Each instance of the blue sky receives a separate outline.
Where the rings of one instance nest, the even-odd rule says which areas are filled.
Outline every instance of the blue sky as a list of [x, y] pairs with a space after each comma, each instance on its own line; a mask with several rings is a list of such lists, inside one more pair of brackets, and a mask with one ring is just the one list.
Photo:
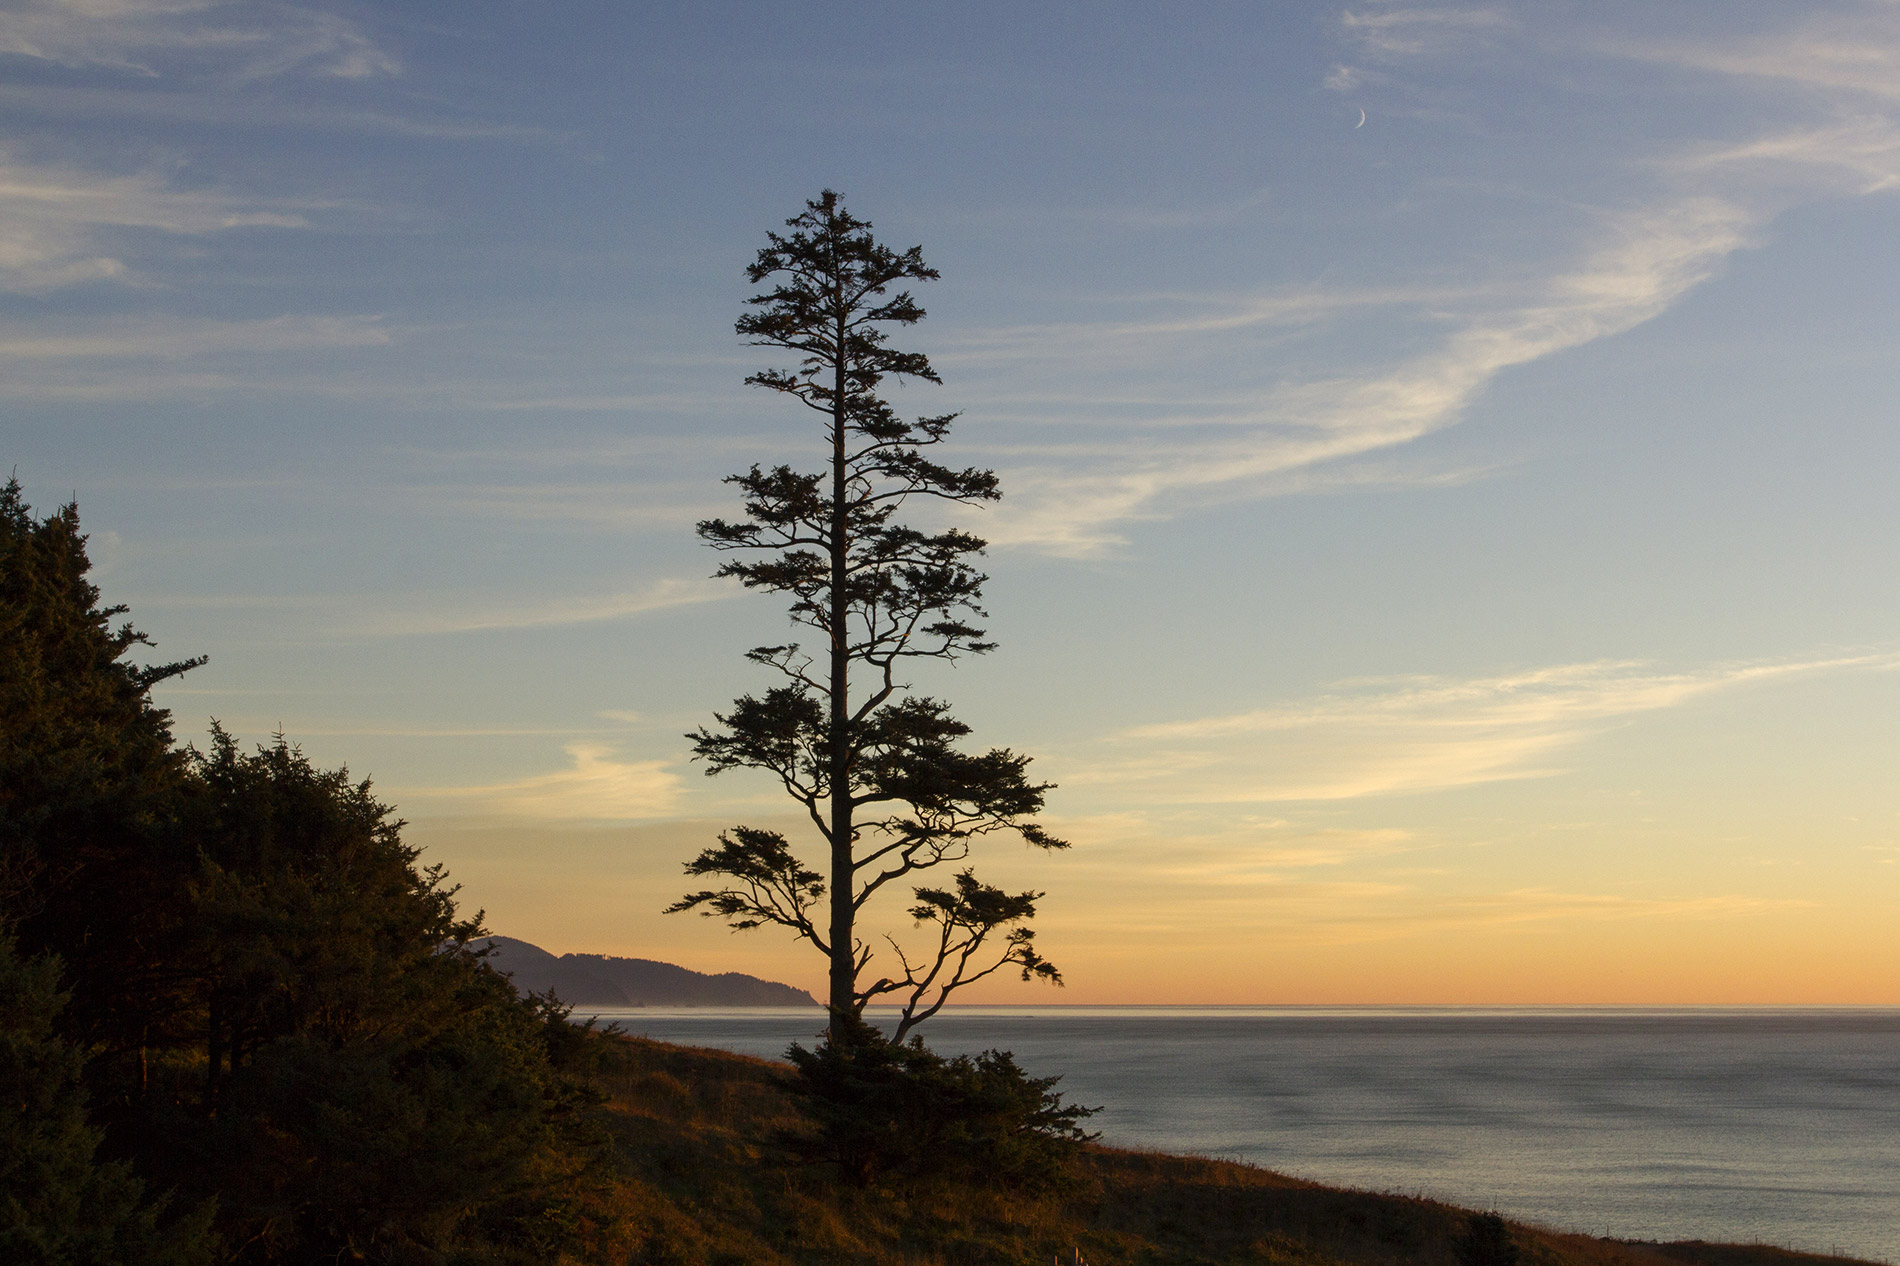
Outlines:
[[772, 603], [716, 583], [690, 524], [731, 508], [719, 477], [754, 461], [811, 460], [805, 420], [740, 385], [763, 361], [730, 333], [762, 235], [824, 186], [942, 270], [914, 336], [946, 383], [901, 389], [900, 408], [961, 411], [959, 452], [1004, 474], [1005, 503], [983, 513], [999, 652], [918, 682], [951, 698], [982, 740], [1037, 754], [1070, 855], [994, 858], [995, 875], [1047, 888], [1042, 935], [1077, 1001], [1898, 1001], [1900, 622], [1895, 329], [1900, 307], [1900, 4], [970, 5], [318, 5], [51, 0], [0, 6], [0, 455], [43, 509], [77, 494], [104, 585], [172, 655], [208, 652], [211, 664], [163, 693], [188, 737], [215, 716], [246, 738], [282, 729], [319, 759], [372, 775], [498, 929], [549, 944], [817, 980], [809, 952], [656, 913], [716, 824], [783, 813], [762, 784], [701, 778], [680, 735], [757, 681], [737, 657], [784, 627]]

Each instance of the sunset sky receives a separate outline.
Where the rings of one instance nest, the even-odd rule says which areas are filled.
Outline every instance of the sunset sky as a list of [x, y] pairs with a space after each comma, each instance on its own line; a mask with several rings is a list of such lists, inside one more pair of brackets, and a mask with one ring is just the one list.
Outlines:
[[796, 826], [763, 778], [704, 778], [681, 735], [768, 678], [739, 655], [786, 634], [782, 604], [717, 581], [692, 523], [737, 508], [720, 477], [755, 462], [819, 460], [809, 415], [740, 381], [777, 361], [732, 334], [762, 236], [824, 187], [942, 271], [904, 345], [930, 354], [945, 383], [896, 391], [905, 413], [962, 411], [953, 456], [1000, 471], [1006, 500], [971, 521], [987, 539], [994, 654], [914, 679], [1055, 783], [1048, 822], [1075, 847], [1051, 858], [996, 845], [981, 872], [1045, 891], [1039, 938], [1068, 988], [998, 984], [971, 998], [1014, 1003], [1900, 1003], [1900, 3], [1116, 4], [211, 3], [204, 0], [5, 0], [0, 19], [0, 454], [42, 512], [76, 495], [102, 586], [172, 658], [205, 652], [211, 664], [157, 692], [189, 740], [216, 719], [251, 742], [280, 729], [319, 761], [370, 776], [497, 931], [541, 944], [821, 984], [811, 948], [659, 911], [686, 888], [679, 866], [729, 823]]

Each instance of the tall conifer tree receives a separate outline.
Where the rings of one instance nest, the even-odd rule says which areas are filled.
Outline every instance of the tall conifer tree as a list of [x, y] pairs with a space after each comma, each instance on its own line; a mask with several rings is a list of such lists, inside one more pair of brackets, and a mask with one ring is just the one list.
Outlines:
[[[797, 367], [754, 373], [746, 382], [792, 398], [819, 416], [827, 465], [812, 474], [781, 465], [729, 477], [746, 498], [744, 519], [702, 521], [697, 532], [711, 547], [737, 555], [717, 570], [751, 588], [789, 595], [791, 619], [818, 634], [814, 653], [794, 643], [754, 648], [746, 657], [785, 678], [761, 696], [744, 695], [711, 727], [689, 736], [711, 774], [742, 767], [770, 772], [804, 811], [827, 849], [819, 870], [804, 864], [779, 832], [739, 825], [687, 865], [688, 874], [715, 878], [719, 885], [686, 895], [672, 910], [697, 908], [742, 930], [772, 923], [811, 943], [829, 959], [827, 1000], [833, 1037], [855, 1031], [865, 1004], [887, 996], [903, 1006], [897, 1039], [938, 1010], [955, 989], [1006, 968], [1059, 984], [1059, 972], [1036, 950], [1029, 922], [1041, 892], [1009, 893], [977, 880], [965, 863], [976, 840], [1001, 831], [1048, 850], [1068, 847], [1033, 822], [1051, 785], [1028, 779], [1029, 758], [1002, 748], [971, 755], [956, 745], [970, 731], [937, 699], [912, 693], [902, 675], [913, 661], [981, 654], [994, 648], [980, 627], [983, 575], [973, 564], [986, 542], [956, 527], [928, 532], [896, 521], [897, 511], [912, 498], [971, 506], [1001, 497], [993, 471], [939, 465], [928, 453], [947, 440], [955, 414], [902, 420], [879, 392], [886, 379], [941, 382], [925, 355], [888, 346], [886, 329], [917, 324], [925, 313], [902, 284], [937, 279], [918, 246], [899, 252], [882, 245], [829, 189], [769, 238], [746, 273], [753, 284], [767, 283], [735, 326], [751, 344], [793, 353]], [[947, 886], [914, 888], [910, 916], [931, 930], [926, 949], [907, 949], [888, 935], [890, 968], [866, 981], [876, 951], [857, 929], [865, 904], [887, 885], [944, 864], [959, 867]]]

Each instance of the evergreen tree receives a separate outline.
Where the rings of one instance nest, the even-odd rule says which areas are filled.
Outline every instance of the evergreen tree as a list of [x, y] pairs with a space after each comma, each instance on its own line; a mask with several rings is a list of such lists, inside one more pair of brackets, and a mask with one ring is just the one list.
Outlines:
[[344, 770], [320, 771], [282, 738], [248, 755], [216, 728], [209, 752], [192, 754], [184, 828], [203, 859], [192, 892], [201, 1028], [195, 1110], [184, 1113], [161, 1132], [187, 1141], [196, 1182], [220, 1195], [220, 1226], [250, 1259], [267, 1262], [355, 1260], [431, 1263], [516, 1245], [523, 1260], [548, 1260], [564, 1242], [561, 1210], [590, 1164], [589, 1086], [553, 1066], [550, 1048], [568, 1026], [541, 1001], [521, 998], [468, 944], [484, 934], [478, 918], [461, 918], [440, 867], [421, 869], [390, 810]]
[[211, 1205], [162, 1228], [157, 1221], [164, 1202], [144, 1202], [142, 1185], [127, 1164], [96, 1159], [101, 1132], [88, 1121], [80, 1051], [55, 1031], [54, 1020], [66, 1000], [57, 985], [59, 962], [52, 957], [22, 958], [11, 933], [0, 930], [0, 1260], [12, 1266], [195, 1266], [212, 1261]]
[[[522, 999], [467, 946], [481, 920], [461, 918], [440, 868], [422, 869], [389, 810], [343, 771], [319, 771], [283, 739], [249, 756], [217, 728], [207, 754], [177, 749], [151, 686], [202, 661], [138, 668], [127, 657], [146, 640], [95, 589], [75, 508], [35, 520], [13, 482], [0, 491], [0, 916], [19, 936], [0, 947], [0, 1261], [82, 1266], [203, 1261], [212, 1204], [225, 1255], [239, 1263], [557, 1261], [587, 1219], [575, 1210], [596, 1152], [591, 1090], [571, 1065], [591, 1044], [549, 1000]], [[199, 1215], [159, 1229], [154, 1206], [140, 1202], [141, 1179], [201, 1199]], [[69, 971], [71, 1004], [59, 1007], [53, 954]]]
[[807, 1117], [807, 1127], [783, 1140], [804, 1161], [830, 1164], [852, 1185], [867, 1186], [874, 1180], [905, 1183], [948, 1180], [1015, 1189], [1042, 1189], [1062, 1182], [1079, 1144], [1094, 1139], [1080, 1124], [1098, 1110], [1065, 1103], [1054, 1087], [1059, 1077], [1028, 1077], [1007, 1050], [946, 1058], [928, 1050], [916, 1036], [908, 1043], [889, 1042], [869, 1027], [842, 1041], [835, 1033], [813, 1052], [795, 1044], [786, 1053], [798, 1072], [791, 1085]]
[[[779, 465], [732, 476], [745, 499], [745, 519], [702, 521], [697, 532], [713, 548], [739, 555], [718, 570], [752, 588], [789, 595], [791, 620], [817, 632], [820, 646], [811, 656], [794, 643], [755, 648], [746, 657], [785, 679], [760, 696], [747, 695], [690, 739], [712, 775], [739, 767], [768, 771], [801, 808], [825, 844], [825, 859], [808, 867], [778, 831], [738, 826], [686, 866], [689, 874], [717, 881], [670, 907], [725, 918], [737, 929], [775, 924], [812, 943], [829, 961], [827, 1000], [833, 1037], [851, 1032], [866, 1003], [888, 996], [903, 1004], [897, 1038], [939, 1010], [954, 990], [1005, 968], [1059, 984], [1059, 973], [1037, 950], [1029, 924], [1040, 892], [1009, 893], [979, 881], [964, 864], [977, 840], [1000, 831], [1044, 850], [1067, 847], [1033, 821], [1050, 787], [1027, 777], [1028, 758], [1002, 748], [972, 755], [957, 745], [970, 731], [937, 699], [911, 693], [902, 675], [914, 663], [989, 652], [980, 603], [984, 576], [973, 564], [986, 542], [956, 527], [928, 532], [895, 519], [907, 500], [973, 505], [1001, 496], [993, 471], [939, 465], [929, 453], [947, 440], [955, 414], [902, 420], [879, 392], [885, 379], [940, 381], [925, 355], [889, 347], [886, 328], [915, 325], [925, 313], [901, 284], [937, 278], [917, 247], [893, 252], [827, 190], [775, 234], [746, 271], [753, 284], [770, 282], [735, 327], [752, 344], [793, 353], [797, 366], [754, 373], [746, 382], [793, 399], [819, 415], [827, 465], [814, 474]], [[875, 951], [857, 932], [864, 905], [887, 885], [944, 864], [961, 867], [949, 886], [914, 888], [911, 915], [932, 929], [932, 944], [914, 952], [887, 935], [892, 963], [866, 982]]]
[[169, 714], [150, 700], [152, 686], [201, 664], [201, 658], [142, 668], [127, 657], [150, 640], [121, 619], [126, 608], [100, 605], [75, 506], [35, 521], [14, 479], [0, 490], [0, 916], [11, 916], [22, 944], [29, 952], [57, 954], [69, 975], [72, 1000], [60, 1024], [86, 1046], [102, 1051], [88, 1072], [114, 1102], [136, 1097], [144, 1076], [144, 1051], [163, 1042], [186, 1005], [176, 944], [183, 927], [185, 884], [194, 863], [192, 850], [173, 828], [184, 759], [172, 744]]

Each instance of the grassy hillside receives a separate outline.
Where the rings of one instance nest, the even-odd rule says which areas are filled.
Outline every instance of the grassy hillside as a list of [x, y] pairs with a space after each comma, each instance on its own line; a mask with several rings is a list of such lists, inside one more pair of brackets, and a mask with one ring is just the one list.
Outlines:
[[[961, 1266], [966, 1263], [1073, 1264], [1079, 1255], [1090, 1265], [1255, 1263], [1455, 1266], [1467, 1211], [1430, 1200], [1327, 1188], [1236, 1163], [1090, 1147], [1069, 1189], [1045, 1196], [962, 1188], [900, 1192], [840, 1188], [821, 1171], [793, 1167], [771, 1141], [776, 1131], [797, 1125], [796, 1113], [784, 1090], [788, 1066], [721, 1052], [622, 1038], [618, 1057], [602, 1075], [614, 1148], [603, 1235], [604, 1257], [654, 1263], [876, 1263], [880, 1266]], [[1843, 1260], [1750, 1246], [1626, 1243], [1514, 1225], [1511, 1229], [1524, 1266], [1793, 1266]]]

